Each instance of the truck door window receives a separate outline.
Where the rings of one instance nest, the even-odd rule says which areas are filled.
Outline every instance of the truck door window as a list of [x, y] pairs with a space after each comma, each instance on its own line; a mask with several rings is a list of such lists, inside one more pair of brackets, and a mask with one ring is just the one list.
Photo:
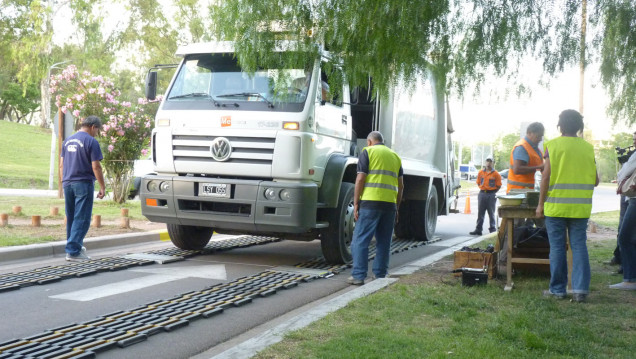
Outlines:
[[[342, 81], [331, 81], [332, 83], [330, 86], [329, 81], [330, 83], [324, 64], [321, 67], [321, 79], [319, 95], [321, 100], [323, 100], [330, 104], [340, 107], [342, 107], [341, 91], [336, 91], [335, 87], [332, 92], [331, 86], [335, 86]], [[342, 79], [342, 73], [340, 69], [335, 69], [338, 76]]]

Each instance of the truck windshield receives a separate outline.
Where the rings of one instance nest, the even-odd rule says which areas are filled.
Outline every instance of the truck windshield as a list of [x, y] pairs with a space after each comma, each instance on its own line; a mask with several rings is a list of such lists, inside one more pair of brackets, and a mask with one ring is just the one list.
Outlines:
[[252, 74], [242, 71], [235, 58], [230, 54], [195, 54], [197, 55], [187, 55], [167, 96], [167, 101], [209, 101], [215, 106], [230, 103], [237, 107], [248, 107], [253, 108], [258, 105], [268, 108], [273, 108], [279, 105], [304, 104], [307, 97], [311, 75], [310, 70], [300, 69], [263, 69]]

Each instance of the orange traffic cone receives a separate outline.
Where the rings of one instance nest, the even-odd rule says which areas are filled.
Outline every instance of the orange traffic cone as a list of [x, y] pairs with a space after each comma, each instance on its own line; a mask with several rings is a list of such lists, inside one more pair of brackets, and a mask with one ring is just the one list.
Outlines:
[[470, 203], [470, 192], [467, 192], [465, 204], [464, 214], [471, 214]]

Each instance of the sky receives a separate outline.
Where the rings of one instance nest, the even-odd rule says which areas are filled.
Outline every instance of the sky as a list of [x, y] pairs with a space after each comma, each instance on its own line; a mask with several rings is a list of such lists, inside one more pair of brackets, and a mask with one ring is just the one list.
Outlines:
[[[464, 145], [470, 145], [493, 140], [503, 134], [519, 132], [522, 122], [542, 122], [546, 130], [546, 136], [553, 138], [560, 135], [556, 127], [559, 113], [566, 109], [579, 109], [579, 67], [571, 67], [556, 78], [551, 79], [549, 88], [542, 87], [534, 82], [532, 97], [519, 98], [515, 95], [511, 95], [505, 100], [491, 99], [487, 94], [475, 99], [469, 96], [462, 101], [455, 98], [450, 99], [452, 121], [456, 131], [453, 135], [455, 140], [460, 142]], [[594, 140], [603, 140], [610, 139], [612, 134], [619, 132], [629, 132], [629, 128], [623, 125], [613, 126], [611, 119], [607, 117], [605, 110], [609, 101], [600, 81], [596, 66], [590, 65], [586, 70], [584, 89], [584, 108], [583, 112], [585, 128], [592, 130]], [[535, 63], [529, 61], [528, 68], [538, 68]], [[539, 75], [539, 71], [534, 71], [535, 80]], [[485, 94], [489, 91], [481, 91]]]

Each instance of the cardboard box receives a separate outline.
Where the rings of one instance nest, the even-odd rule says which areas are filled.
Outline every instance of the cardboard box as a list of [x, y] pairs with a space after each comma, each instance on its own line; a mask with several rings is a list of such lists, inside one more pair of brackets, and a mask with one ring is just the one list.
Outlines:
[[[483, 269], [485, 265], [487, 268], [488, 278], [491, 279], [497, 274], [497, 252], [492, 253], [484, 252], [477, 252], [455, 251], [454, 254], [454, 264], [453, 269], [468, 268]], [[455, 273], [455, 276], [459, 276], [463, 273]]]

